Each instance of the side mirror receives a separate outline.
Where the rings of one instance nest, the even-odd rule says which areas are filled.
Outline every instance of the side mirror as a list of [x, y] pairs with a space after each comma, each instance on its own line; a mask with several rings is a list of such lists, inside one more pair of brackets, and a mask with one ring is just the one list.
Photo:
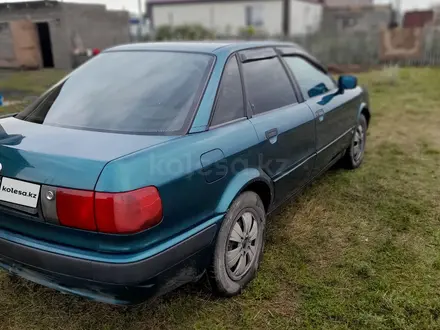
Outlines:
[[348, 89], [353, 89], [357, 87], [357, 78], [354, 76], [346, 75], [342, 75], [344, 76], [340, 76], [338, 82], [340, 92], [341, 91]]

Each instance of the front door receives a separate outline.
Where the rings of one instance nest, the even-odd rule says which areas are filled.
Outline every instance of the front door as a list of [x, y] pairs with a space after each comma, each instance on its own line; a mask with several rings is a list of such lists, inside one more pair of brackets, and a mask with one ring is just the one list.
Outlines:
[[350, 92], [340, 93], [337, 85], [327, 72], [304, 57], [298, 56], [284, 56], [284, 60], [294, 74], [306, 102], [314, 114], [316, 126], [316, 150], [317, 154], [313, 176], [317, 174], [324, 169], [348, 146], [352, 135], [352, 130], [356, 121], [356, 112], [351, 109], [355, 105], [350, 102]]
[[317, 158], [314, 172], [316, 175], [335, 159], [349, 144], [352, 137], [354, 124], [356, 119], [354, 115], [355, 111], [350, 110], [351, 106], [347, 101], [346, 95], [342, 95], [337, 91], [331, 91], [323, 95], [311, 98], [306, 102], [315, 114], [317, 140], [316, 138]]

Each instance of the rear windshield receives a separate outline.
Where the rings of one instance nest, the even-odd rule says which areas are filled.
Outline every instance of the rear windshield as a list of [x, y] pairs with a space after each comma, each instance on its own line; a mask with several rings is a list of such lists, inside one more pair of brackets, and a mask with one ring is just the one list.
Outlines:
[[147, 134], [180, 134], [190, 121], [207, 79], [213, 60], [212, 55], [191, 53], [144, 51], [146, 52], [110, 52], [101, 54], [75, 71], [65, 80], [55, 86], [32, 105], [16, 116], [16, 118], [42, 124], [82, 129], [126, 133]]

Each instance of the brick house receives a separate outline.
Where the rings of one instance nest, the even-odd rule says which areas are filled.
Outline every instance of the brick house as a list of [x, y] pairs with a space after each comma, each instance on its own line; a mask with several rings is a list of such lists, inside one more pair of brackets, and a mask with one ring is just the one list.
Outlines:
[[51, 1], [5, 3], [0, 3], [0, 67], [14, 68], [19, 67], [30, 67], [34, 68], [51, 67], [63, 69], [71, 69], [73, 65], [73, 50], [80, 45], [86, 48], [96, 48], [103, 49], [118, 44], [130, 42], [129, 23], [129, 14], [125, 11], [119, 11], [107, 10], [104, 5], [71, 3]]

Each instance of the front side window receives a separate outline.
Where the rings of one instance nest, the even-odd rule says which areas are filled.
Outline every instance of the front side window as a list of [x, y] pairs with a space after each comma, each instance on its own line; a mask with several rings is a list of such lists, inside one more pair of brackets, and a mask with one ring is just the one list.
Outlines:
[[223, 74], [219, 89], [217, 103], [211, 125], [213, 126], [228, 122], [245, 116], [242, 86], [238, 64], [237, 60], [234, 55], [227, 63]]
[[74, 71], [68, 78], [57, 85], [17, 116], [16, 118], [41, 124], [81, 129], [126, 133], [145, 134], [180, 134], [190, 119], [207, 79], [213, 60], [213, 56], [202, 54], [151, 51], [121, 51], [103, 53]]
[[248, 100], [250, 103], [254, 114], [259, 114], [286, 106], [297, 102], [293, 88], [287, 74], [278, 58], [273, 58], [249, 61], [243, 64], [243, 72]]
[[321, 95], [333, 90], [337, 87], [331, 77], [322, 71], [306, 60], [300, 57], [296, 56], [287, 56], [283, 58], [291, 70], [296, 78], [305, 99]]

